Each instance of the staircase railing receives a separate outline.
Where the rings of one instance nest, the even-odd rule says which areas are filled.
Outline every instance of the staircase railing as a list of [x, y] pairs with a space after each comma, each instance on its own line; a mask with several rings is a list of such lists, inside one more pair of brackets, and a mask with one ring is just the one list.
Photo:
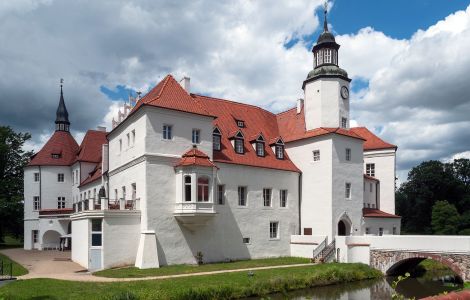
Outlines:
[[318, 245], [313, 251], [312, 261], [316, 261], [321, 258], [320, 257], [323, 251], [327, 245], [328, 236], [323, 241], [323, 242]]
[[335, 239], [329, 244], [327, 244], [327, 238], [325, 238], [325, 240], [315, 249], [313, 253], [313, 257], [312, 261], [315, 262], [326, 262], [330, 261], [333, 256], [335, 255], [336, 251], [336, 246]]
[[331, 257], [334, 257], [336, 252], [335, 238], [325, 249], [324, 249], [322, 257], [323, 258], [323, 262], [327, 262], [330, 261]]

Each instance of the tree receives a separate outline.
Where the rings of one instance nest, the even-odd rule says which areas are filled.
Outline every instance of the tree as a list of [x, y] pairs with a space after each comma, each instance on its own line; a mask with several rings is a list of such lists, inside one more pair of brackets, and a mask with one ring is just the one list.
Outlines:
[[432, 221], [431, 221], [433, 232], [434, 234], [443, 235], [454, 235], [458, 233], [459, 222], [460, 220], [460, 216], [455, 206], [446, 201], [437, 201], [434, 205], [432, 209]]
[[33, 152], [24, 152], [23, 147], [24, 143], [32, 137], [29, 133], [15, 133], [12, 128], [6, 126], [0, 126], [0, 242], [2, 242], [5, 234], [11, 234], [17, 237], [23, 234], [23, 169], [27, 164]]

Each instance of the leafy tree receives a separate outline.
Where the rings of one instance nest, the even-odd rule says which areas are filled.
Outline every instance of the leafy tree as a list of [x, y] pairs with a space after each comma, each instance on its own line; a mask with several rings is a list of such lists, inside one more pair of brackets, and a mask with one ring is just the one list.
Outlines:
[[431, 221], [433, 232], [434, 234], [443, 235], [454, 235], [458, 233], [459, 222], [460, 220], [460, 216], [455, 206], [446, 201], [437, 201], [434, 205], [432, 209], [432, 221]]
[[32, 152], [26, 152], [22, 149], [24, 144], [32, 136], [28, 133], [17, 133], [7, 126], [0, 126], [0, 242], [2, 242], [3, 238], [6, 233], [11, 234], [16, 237], [20, 236], [23, 232], [23, 170], [32, 154]]

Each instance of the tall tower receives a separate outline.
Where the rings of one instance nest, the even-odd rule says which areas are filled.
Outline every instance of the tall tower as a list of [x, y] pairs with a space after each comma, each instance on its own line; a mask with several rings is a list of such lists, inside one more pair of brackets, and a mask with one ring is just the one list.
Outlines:
[[63, 94], [63, 79], [61, 79], [60, 92], [60, 99], [58, 107], [56, 113], [56, 118], [55, 122], [56, 126], [56, 131], [64, 131], [69, 132], [70, 123], [68, 117], [68, 112], [66, 108], [64, 99]]
[[306, 130], [310, 130], [321, 127], [329, 127], [336, 128], [338, 127], [349, 128], [349, 84], [351, 80], [348, 76], [347, 72], [338, 66], [338, 52], [340, 45], [336, 43], [334, 35], [328, 31], [327, 14], [327, 9], [325, 4], [324, 17], [324, 28], [312, 50], [313, 54], [313, 70], [309, 72], [307, 78], [303, 83], [304, 96], [305, 102], [304, 106]]

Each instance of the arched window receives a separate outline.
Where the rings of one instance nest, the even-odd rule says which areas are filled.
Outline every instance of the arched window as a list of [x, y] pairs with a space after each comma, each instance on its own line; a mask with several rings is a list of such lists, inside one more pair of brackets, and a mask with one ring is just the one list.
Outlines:
[[186, 202], [190, 202], [192, 197], [191, 196], [191, 178], [189, 175], [184, 177], [184, 201]]
[[213, 149], [219, 151], [221, 150], [221, 135], [220, 130], [216, 127], [213, 131]]
[[208, 202], [209, 200], [209, 181], [208, 177], [207, 177], [203, 176], [205, 177], [200, 177], [198, 178], [197, 187], [198, 198], [197, 201], [200, 202]]

